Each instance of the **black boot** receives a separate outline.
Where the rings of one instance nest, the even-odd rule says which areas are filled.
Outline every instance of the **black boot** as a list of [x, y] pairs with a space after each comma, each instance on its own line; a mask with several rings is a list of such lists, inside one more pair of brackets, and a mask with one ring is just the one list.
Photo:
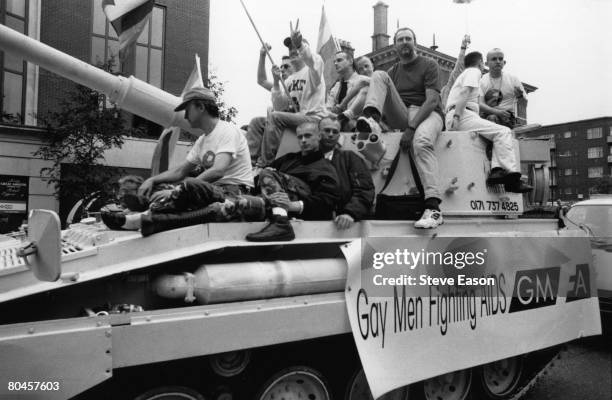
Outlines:
[[492, 169], [488, 177], [487, 176], [486, 184], [489, 185], [503, 184], [507, 182], [508, 176], [509, 174], [502, 168], [497, 167]]
[[283, 216], [273, 215], [269, 224], [260, 231], [256, 233], [251, 233], [246, 236], [247, 241], [259, 242], [288, 241], [295, 239], [295, 234], [287, 216]]
[[518, 180], [513, 181], [506, 183], [505, 183], [504, 187], [506, 192], [519, 193], [528, 193], [532, 191], [533, 187], [525, 183], [519, 178]]
[[101, 214], [101, 218], [104, 224], [111, 230], [125, 230], [121, 227], [126, 223], [126, 217], [123, 213], [117, 212], [109, 212], [103, 211]]

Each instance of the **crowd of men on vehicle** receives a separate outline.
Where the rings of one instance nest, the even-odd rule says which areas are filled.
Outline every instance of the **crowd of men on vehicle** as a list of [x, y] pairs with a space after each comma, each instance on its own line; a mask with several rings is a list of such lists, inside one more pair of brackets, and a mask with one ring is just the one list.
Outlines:
[[[409, 27], [396, 30], [393, 41], [399, 60], [387, 71], [374, 70], [371, 60], [364, 56], [354, 61], [352, 52], [343, 50], [336, 53], [334, 63], [339, 79], [327, 92], [324, 79], [324, 60], [314, 52], [295, 25], [283, 43], [289, 49], [280, 66], [272, 66], [272, 82], [267, 77], [265, 56], [270, 47], [261, 49], [257, 75], [257, 83], [270, 92], [272, 106], [267, 115], [252, 119], [245, 132], [234, 125], [219, 119], [219, 111], [213, 94], [207, 87], [195, 87], [186, 93], [176, 111], [183, 110], [190, 125], [203, 131], [182, 163], [175, 167], [145, 180], [131, 176], [121, 180], [120, 207], [102, 211], [103, 222], [111, 229], [141, 230], [143, 236], [177, 227], [212, 221], [270, 221], [261, 231], [248, 234], [246, 239], [252, 241], [282, 241], [295, 239], [290, 217], [308, 220], [333, 220], [338, 229], [348, 229], [354, 223], [372, 215], [375, 192], [371, 174], [364, 160], [353, 151], [342, 149], [342, 132], [380, 133], [386, 130], [402, 130], [400, 149], [413, 158], [424, 192], [424, 213], [413, 225], [417, 228], [435, 228], [443, 223], [438, 167], [434, 146], [441, 130], [475, 131], [493, 144], [488, 185], [504, 185], [506, 192], [525, 193], [532, 189], [522, 181], [512, 142], [516, 102], [526, 102], [526, 93], [519, 79], [502, 71], [506, 61], [502, 51], [496, 47], [487, 53], [486, 62], [489, 72], [484, 75], [483, 54], [476, 52], [465, 54], [470, 41], [469, 35], [464, 37], [456, 65], [445, 85], [441, 85], [438, 65], [434, 60], [418, 55], [416, 35]], [[276, 158], [282, 136], [286, 129], [295, 130], [301, 151]]]

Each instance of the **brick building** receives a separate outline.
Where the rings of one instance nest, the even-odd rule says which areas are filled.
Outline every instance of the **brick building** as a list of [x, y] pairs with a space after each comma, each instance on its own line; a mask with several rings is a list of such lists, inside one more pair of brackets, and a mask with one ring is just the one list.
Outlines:
[[550, 138], [550, 157], [551, 161], [550, 174], [550, 191], [551, 199], [560, 199], [564, 201], [575, 201], [588, 198], [591, 190], [599, 178], [611, 175], [612, 155], [612, 117], [596, 118], [544, 126], [524, 135], [529, 138]]
[[[27, 62], [13, 55], [0, 52], [0, 107], [2, 111], [2, 120], [0, 124], [0, 215], [0, 226], [7, 221], [6, 215], [10, 208], [21, 212], [34, 207], [58, 210], [59, 204], [53, 196], [53, 190], [40, 178], [40, 169], [46, 165], [44, 161], [31, 158], [31, 153], [44, 134], [43, 130], [37, 127], [37, 116], [55, 108], [74, 83]], [[179, 95], [193, 67], [193, 54], [200, 54], [203, 76], [207, 75], [210, 0], [156, 0], [151, 18], [137, 42], [136, 48], [124, 63], [115, 65], [114, 72], [134, 76], [175, 95]], [[51, 1], [33, 0], [0, 0], [0, 23], [40, 41], [81, 60], [97, 65], [118, 52], [118, 38], [102, 12], [102, 0], [55, 0]], [[144, 152], [125, 151], [113, 157], [114, 166], [133, 168], [149, 168], [153, 147], [143, 145]], [[2, 200], [2, 188], [11, 186], [17, 192], [25, 187], [25, 198], [20, 198], [18, 205]], [[154, 140], [161, 128], [138, 117], [126, 114], [127, 122], [135, 126], [147, 126]]]

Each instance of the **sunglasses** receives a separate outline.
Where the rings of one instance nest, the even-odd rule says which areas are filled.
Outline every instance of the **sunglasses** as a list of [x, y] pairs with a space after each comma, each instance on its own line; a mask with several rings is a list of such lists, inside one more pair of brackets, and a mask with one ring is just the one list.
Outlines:
[[289, 69], [291, 66], [288, 64], [283, 64], [279, 67], [282, 69]]

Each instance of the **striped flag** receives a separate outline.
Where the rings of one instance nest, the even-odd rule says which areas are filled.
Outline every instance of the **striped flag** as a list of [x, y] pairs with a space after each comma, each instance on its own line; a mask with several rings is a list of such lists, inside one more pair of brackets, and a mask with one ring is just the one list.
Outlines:
[[319, 29], [317, 47], [317, 53], [319, 53], [324, 62], [324, 79], [327, 88], [330, 88], [337, 79], [337, 74], [335, 70], [334, 63], [335, 53], [341, 49], [331, 32], [330, 26], [325, 14], [324, 7], [322, 7], [322, 11]]
[[119, 37], [119, 57], [121, 61], [124, 61], [129, 53], [132, 46], [140, 35], [149, 19], [154, 5], [154, 0], [103, 0], [102, 7], [104, 12]]

